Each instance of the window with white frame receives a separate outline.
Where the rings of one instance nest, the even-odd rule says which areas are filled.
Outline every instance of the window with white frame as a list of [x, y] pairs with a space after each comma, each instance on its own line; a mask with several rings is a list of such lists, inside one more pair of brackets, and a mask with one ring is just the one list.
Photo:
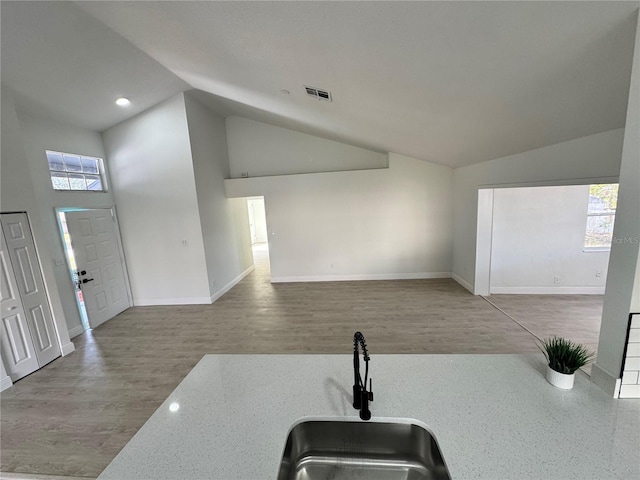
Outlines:
[[54, 190], [73, 191], [97, 191], [102, 192], [106, 191], [103, 172], [102, 158], [92, 157], [46, 150], [46, 155], [48, 162], [52, 184]]
[[586, 231], [584, 245], [584, 249], [596, 251], [603, 250], [609, 250], [611, 247], [616, 210], [617, 206], [618, 188], [618, 184], [595, 184], [590, 186], [588, 203]]

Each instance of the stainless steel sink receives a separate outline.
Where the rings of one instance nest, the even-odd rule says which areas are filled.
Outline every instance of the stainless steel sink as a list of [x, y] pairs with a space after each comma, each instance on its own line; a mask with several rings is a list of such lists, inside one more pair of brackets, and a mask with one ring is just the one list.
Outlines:
[[433, 435], [423, 427], [410, 423], [353, 422], [349, 421], [313, 420], [300, 423], [293, 427], [289, 433], [279, 471], [278, 480], [338, 480], [342, 479], [385, 480], [440, 480], [451, 479], [437, 443]]

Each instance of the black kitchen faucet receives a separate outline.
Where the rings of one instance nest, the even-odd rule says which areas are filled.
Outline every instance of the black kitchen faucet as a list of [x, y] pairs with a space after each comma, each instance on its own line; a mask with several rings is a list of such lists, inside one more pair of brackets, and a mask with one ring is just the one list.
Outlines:
[[[369, 420], [371, 417], [371, 412], [369, 409], [369, 402], [373, 401], [372, 382], [368, 377], [369, 363], [370, 358], [368, 353], [365, 339], [362, 333], [358, 331], [354, 335], [354, 358], [353, 362], [354, 370], [353, 401], [353, 407], [359, 410], [361, 420]], [[359, 346], [361, 347], [363, 356], [365, 363], [365, 377], [363, 382], [359, 369], [360, 365], [359, 358]], [[367, 379], [369, 382], [369, 389], [367, 392]]]

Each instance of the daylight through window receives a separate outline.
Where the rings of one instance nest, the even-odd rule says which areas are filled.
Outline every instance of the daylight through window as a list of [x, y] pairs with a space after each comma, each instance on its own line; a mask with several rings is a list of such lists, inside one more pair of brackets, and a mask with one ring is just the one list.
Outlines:
[[611, 247], [617, 202], [618, 190], [618, 184], [597, 184], [590, 185], [587, 215], [587, 222], [584, 246], [586, 250], [607, 250]]
[[90, 191], [105, 191], [102, 170], [102, 159], [98, 158], [52, 151], [46, 151], [46, 156], [48, 161], [52, 185], [55, 190]]

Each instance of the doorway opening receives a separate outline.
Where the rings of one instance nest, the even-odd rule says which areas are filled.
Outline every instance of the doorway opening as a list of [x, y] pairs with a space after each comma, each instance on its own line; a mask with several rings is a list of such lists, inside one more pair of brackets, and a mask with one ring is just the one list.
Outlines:
[[247, 199], [251, 239], [252, 245], [261, 244], [267, 244], [268, 249], [268, 241], [265, 205], [264, 197], [251, 197]]
[[269, 256], [268, 231], [267, 226], [267, 217], [264, 197], [251, 197], [247, 198], [247, 203], [251, 241], [255, 268], [260, 273], [270, 275]]
[[[478, 194], [478, 232], [476, 248], [476, 293], [484, 296], [486, 300], [539, 339], [560, 336], [582, 344], [592, 351], [597, 350], [611, 243], [617, 203], [617, 184], [578, 185], [521, 187], [479, 189]], [[590, 365], [583, 371], [590, 373]]]
[[92, 329], [89, 324], [87, 312], [82, 291], [79, 285], [79, 278], [76, 260], [69, 233], [66, 218], [66, 212], [71, 211], [77, 211], [81, 209], [62, 209], [57, 211], [57, 218], [62, 240], [68, 268], [74, 287], [75, 293], [75, 297], [84, 331]]

